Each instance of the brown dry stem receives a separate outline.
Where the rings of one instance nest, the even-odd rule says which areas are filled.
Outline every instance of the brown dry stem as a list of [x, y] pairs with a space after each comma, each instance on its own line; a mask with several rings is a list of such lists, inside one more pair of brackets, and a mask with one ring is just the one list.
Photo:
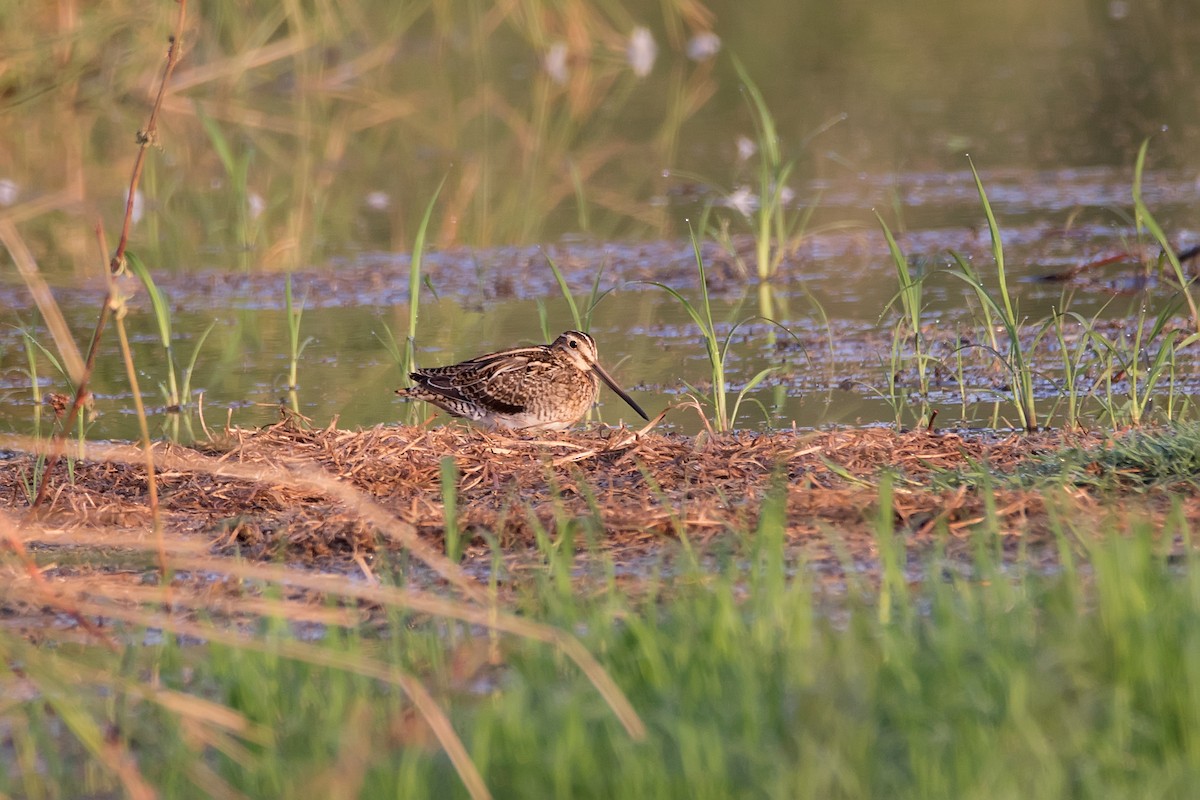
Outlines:
[[[54, 438], [54, 446], [47, 463], [48, 467], [54, 466], [61, 458], [66, 436], [72, 427], [88, 395], [88, 388], [102, 334], [115, 299], [113, 277], [121, 273], [125, 265], [125, 254], [132, 221], [134, 202], [148, 148], [157, 141], [157, 122], [169, 79], [182, 55], [182, 38], [186, 16], [186, 0], [177, 0], [179, 11], [175, 34], [171, 37], [159, 90], [152, 108], [146, 128], [137, 133], [138, 148], [128, 189], [127, 201], [120, 240], [107, 268], [108, 288], [102, 303], [81, 377], [77, 381], [74, 399], [59, 431]], [[50, 471], [48, 468], [43, 475], [32, 506], [35, 510], [45, 502]]]

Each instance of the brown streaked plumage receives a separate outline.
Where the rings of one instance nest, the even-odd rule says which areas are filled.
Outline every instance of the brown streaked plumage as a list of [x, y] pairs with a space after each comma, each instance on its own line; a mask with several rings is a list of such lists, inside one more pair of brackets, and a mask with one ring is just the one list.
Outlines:
[[623, 391], [599, 364], [595, 340], [587, 333], [571, 330], [563, 333], [550, 344], [512, 349], [484, 355], [454, 365], [416, 370], [410, 374], [415, 386], [396, 390], [402, 398], [426, 400], [453, 415], [488, 425], [525, 430], [562, 430], [577, 422], [597, 400], [601, 379], [644, 419], [650, 419], [631, 397]]

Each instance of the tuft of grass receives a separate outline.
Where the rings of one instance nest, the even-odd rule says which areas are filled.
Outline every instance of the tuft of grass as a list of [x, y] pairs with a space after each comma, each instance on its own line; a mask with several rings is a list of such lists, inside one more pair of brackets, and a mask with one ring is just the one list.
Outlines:
[[[589, 333], [593, 313], [599, 302], [611, 292], [613, 288], [600, 292], [600, 284], [604, 270], [602, 265], [596, 270], [589, 293], [586, 298], [584, 311], [580, 313], [580, 304], [574, 296], [555, 260], [543, 250], [543, 255], [554, 277], [561, 296], [566, 304], [575, 330]], [[557, 333], [548, 330], [545, 311], [539, 300], [539, 309], [545, 341], [551, 341]]]
[[[678, 301], [699, 329], [703, 338], [710, 367], [711, 387], [708, 398], [712, 408], [716, 431], [727, 431], [732, 429], [742, 403], [747, 399], [747, 395], [779, 368], [773, 366], [764, 368], [751, 377], [737, 394], [730, 407], [727, 387], [726, 360], [732, 339], [738, 328], [754, 318], [745, 319], [733, 325], [723, 340], [719, 337], [713, 317], [705, 266], [698, 239], [693, 229], [691, 238], [699, 281], [701, 303], [699, 308], [673, 288], [659, 282], [649, 282], [665, 291]], [[786, 328], [773, 320], [766, 321], [791, 335]]]
[[[1139, 306], [1132, 343], [1127, 343], [1126, 337], [1119, 334], [1109, 338], [1094, 328], [1090, 331], [1090, 339], [1105, 356], [1105, 365], [1099, 382], [1105, 387], [1105, 396], [1099, 400], [1112, 423], [1139, 426], [1145, 422], [1156, 398], [1161, 398], [1160, 384], [1172, 375], [1180, 330], [1163, 331], [1178, 304], [1168, 304], [1153, 319], [1147, 331], [1148, 314], [1144, 305]], [[1172, 387], [1167, 393], [1169, 399], [1175, 392]], [[1152, 344], [1158, 348], [1151, 355], [1150, 350]], [[1172, 404], [1168, 398], [1167, 408], [1171, 410]]]
[[[44, 398], [42, 394], [38, 366], [39, 356], [44, 357], [61, 377], [70, 385], [70, 379], [66, 369], [53, 352], [39, 341], [29, 328], [20, 328], [26, 360], [25, 374], [29, 381], [31, 398], [33, 405], [33, 434], [37, 439], [43, 435], [42, 423]], [[82, 416], [77, 423], [80, 427], [80, 435], [82, 438]]]
[[[599, 508], [595, 508], [591, 515], [575, 516], [568, 511], [563, 501], [563, 491], [558, 479], [548, 467], [546, 471], [550, 494], [550, 521], [547, 525], [540, 516], [545, 510], [544, 506], [527, 506], [524, 510], [534, 534], [536, 551], [543, 560], [545, 569], [535, 576], [537, 603], [555, 624], [571, 625], [575, 620], [578, 609], [574, 601], [576, 561], [581, 539], [594, 550], [603, 536], [604, 527], [599, 518]], [[585, 485], [581, 480], [578, 485]]]
[[1063, 447], [1044, 454], [1034, 453], [1010, 472], [998, 472], [983, 464], [973, 464], [971, 468], [943, 474], [933, 478], [939, 486], [952, 487], [970, 486], [990, 492], [995, 485], [1020, 488], [1036, 488], [1048, 492], [1065, 487], [1085, 487], [1103, 492], [1170, 488], [1176, 486], [1200, 487], [1200, 422], [1167, 423], [1160, 428], [1132, 430], [1122, 435], [1109, 437], [1102, 444], [1085, 447]]
[[[1058, 346], [1061, 366], [1062, 381], [1059, 387], [1059, 398], [1046, 416], [1047, 420], [1053, 419], [1059, 406], [1065, 404], [1063, 416], [1064, 424], [1068, 429], [1079, 426], [1081, 404], [1083, 399], [1083, 387], [1081, 381], [1095, 331], [1095, 324], [1101, 312], [1097, 313], [1090, 321], [1073, 311], [1061, 311], [1056, 308], [1052, 314], [1052, 326]], [[1068, 341], [1067, 326], [1070, 321], [1074, 321], [1080, 333], [1073, 348]]]
[[[37, 440], [42, 437], [42, 423], [43, 401], [38, 370], [38, 350], [43, 351], [57, 366], [57, 361], [51, 353], [41, 346], [27, 329], [21, 329], [26, 359], [25, 373], [28, 378], [33, 406], [33, 435]], [[27, 473], [22, 466], [21, 476], [26, 500], [31, 505], [35, 498], [45, 466], [46, 456], [40, 452], [34, 462], [33, 469]]]
[[[787, 184], [795, 168], [795, 160], [785, 160], [774, 118], [761, 92], [740, 59], [734, 57], [733, 65], [749, 104], [756, 137], [756, 199], [750, 217], [755, 243], [755, 270], [758, 280], [766, 281], [775, 275], [785, 257], [793, 251], [806, 230], [817, 206], [815, 202], [800, 211], [789, 211], [790, 191]], [[840, 116], [819, 128], [813, 137], [841, 120]]]
[[[28, 328], [20, 328], [26, 360], [24, 372], [29, 382], [33, 414], [32, 428], [34, 438], [39, 439], [50, 432], [43, 430], [44, 403], [38, 369], [39, 357], [44, 357], [66, 383], [71, 384], [68, 371], [51, 350], [41, 343]], [[28, 473], [22, 472], [22, 484], [27, 501], [33, 503], [46, 470], [47, 457], [46, 453], [39, 453], [34, 462], [34, 469]], [[89, 414], [83, 413], [76, 416], [74, 425], [78, 452], [82, 454], [86, 441]], [[73, 481], [75, 458], [68, 454], [66, 460], [68, 479]], [[57, 415], [51, 432], [60, 432], [62, 421]]]
[[1111, 439], [1100, 447], [1067, 449], [1033, 462], [1029, 471], [1015, 476], [1022, 482], [1052, 480], [1078, 486], [1088, 486], [1103, 489], [1165, 487], [1179, 484], [1200, 485], [1200, 423], [1167, 424], [1158, 430], [1137, 430]]
[[[989, 335], [993, 336], [992, 350], [1005, 366], [1010, 376], [1011, 392], [1021, 426], [1029, 433], [1038, 430], [1038, 419], [1034, 386], [1034, 370], [1025, 347], [1021, 341], [1022, 323], [1008, 285], [1001, 233], [981, 179], [973, 162], [967, 157], [987, 220], [998, 287], [995, 294], [989, 292], [977, 274], [962, 257], [954, 254], [959, 269], [948, 272], [969, 285], [984, 309]], [[1000, 349], [992, 331], [992, 316], [999, 319], [1006, 335], [1005, 352]], [[1047, 329], [1044, 324], [1034, 340], [1039, 340]]]
[[892, 332], [892, 359], [888, 382], [894, 410], [899, 424], [899, 410], [902, 399], [897, 396], [896, 376], [904, 367], [907, 360], [905, 342], [911, 342], [912, 354], [911, 358], [916, 368], [917, 384], [922, 400], [918, 421], [929, 414], [929, 367], [936, 359], [928, 355], [926, 341], [922, 330], [921, 317], [924, 309], [923, 288], [926, 275], [917, 273], [897, 243], [888, 225], [876, 210], [875, 216], [883, 232], [897, 277], [898, 290], [885, 306], [882, 316], [899, 300], [901, 308], [901, 315]]
[[[565, 304], [574, 330], [590, 332], [592, 316], [596, 307], [603, 298], [613, 291], [615, 287], [600, 292], [600, 284], [604, 271], [603, 264], [596, 270], [589, 293], [581, 301], [575, 297], [557, 263], [549, 253], [543, 249], [542, 253], [555, 279], [559, 293]], [[551, 341], [562, 331], [550, 329], [550, 318], [546, 304], [540, 297], [536, 301], [540, 328], [544, 341]], [[582, 304], [584, 311], [579, 311]]]
[[[165, 403], [167, 415], [167, 430], [172, 439], [178, 441], [180, 437], [179, 422], [183, 419], [187, 437], [193, 438], [190, 415], [191, 381], [195, 365], [202, 347], [217, 323], [211, 322], [198, 337], [182, 370], [176, 360], [170, 301], [156, 284], [148, 268], [134, 253], [126, 253], [128, 268], [145, 286], [151, 305], [165, 364], [165, 377], [159, 381], [159, 389]], [[289, 313], [290, 317], [290, 279], [289, 275], [288, 291]]]

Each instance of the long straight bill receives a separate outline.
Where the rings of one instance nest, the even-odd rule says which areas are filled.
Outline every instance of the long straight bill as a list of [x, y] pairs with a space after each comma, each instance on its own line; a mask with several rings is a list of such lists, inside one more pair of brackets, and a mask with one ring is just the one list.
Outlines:
[[592, 365], [592, 368], [601, 379], [605, 382], [607, 386], [621, 398], [646, 421], [650, 419], [644, 410], [620, 387], [617, 384], [609, 374], [597, 363]]

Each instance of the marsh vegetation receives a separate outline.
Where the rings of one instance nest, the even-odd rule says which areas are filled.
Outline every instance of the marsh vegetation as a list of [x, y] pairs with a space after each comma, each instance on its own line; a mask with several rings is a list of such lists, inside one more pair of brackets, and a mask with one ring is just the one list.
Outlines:
[[[411, 3], [78, 5], [0, 3], [0, 240], [7, 254], [0, 311], [0, 792], [13, 796], [932, 797], [1187, 796], [1200, 770], [1195, 672], [1200, 596], [1192, 534], [1200, 520], [1196, 268], [1200, 21], [1185, 3], [1007, 3], [987, 10], [940, 2], [767, 3], [751, 17], [737, 4], [672, 0], [646, 10], [618, 0], [548, 4]], [[552, 337], [566, 328], [592, 332], [604, 362], [654, 420], [632, 429], [609, 394], [581, 429], [540, 437], [473, 430], [392, 398], [410, 370]]]

